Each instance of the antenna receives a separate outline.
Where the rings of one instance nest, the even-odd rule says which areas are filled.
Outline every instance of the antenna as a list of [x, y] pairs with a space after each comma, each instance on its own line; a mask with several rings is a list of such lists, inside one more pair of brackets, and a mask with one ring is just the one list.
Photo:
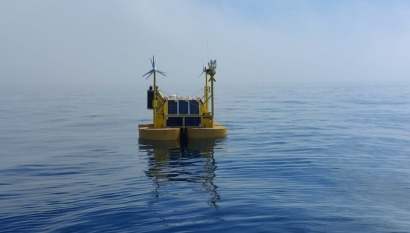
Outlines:
[[209, 52], [208, 39], [206, 42], [206, 48], [207, 52], [206, 50], [207, 54], [207, 58], [209, 59]]

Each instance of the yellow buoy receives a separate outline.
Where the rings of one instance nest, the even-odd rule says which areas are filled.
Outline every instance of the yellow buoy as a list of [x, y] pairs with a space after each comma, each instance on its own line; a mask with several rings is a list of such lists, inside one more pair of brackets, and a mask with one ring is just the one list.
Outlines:
[[[204, 94], [203, 98], [197, 97], [180, 97], [174, 96], [164, 97], [156, 85], [156, 72], [165, 76], [167, 73], [157, 70], [155, 57], [151, 58], [152, 70], [143, 75], [149, 77], [153, 74], [154, 86], [151, 86], [147, 92], [147, 108], [153, 110], [153, 122], [150, 124], [143, 124], [139, 125], [139, 138], [145, 140], [156, 140], [160, 141], [175, 140], [181, 139], [181, 143], [189, 139], [203, 139], [222, 138], [227, 136], [227, 128], [219, 124], [214, 122], [215, 117], [214, 100], [214, 86], [216, 70], [216, 60], [212, 60], [208, 63], [208, 67], [203, 67], [203, 73], [205, 73], [205, 81]], [[209, 110], [209, 102], [211, 102], [211, 107]]]

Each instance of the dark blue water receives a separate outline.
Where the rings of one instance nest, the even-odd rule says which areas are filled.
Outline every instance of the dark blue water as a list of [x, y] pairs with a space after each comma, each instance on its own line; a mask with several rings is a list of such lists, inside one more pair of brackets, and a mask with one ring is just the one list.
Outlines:
[[178, 143], [153, 143], [138, 140], [137, 124], [151, 120], [151, 112], [145, 109], [145, 87], [85, 88], [0, 88], [0, 232], [410, 232], [410, 86], [397, 84], [379, 85], [373, 84], [283, 85], [217, 87], [216, 119], [230, 129], [227, 139], [200, 141], [190, 141], [186, 148], [180, 148]]

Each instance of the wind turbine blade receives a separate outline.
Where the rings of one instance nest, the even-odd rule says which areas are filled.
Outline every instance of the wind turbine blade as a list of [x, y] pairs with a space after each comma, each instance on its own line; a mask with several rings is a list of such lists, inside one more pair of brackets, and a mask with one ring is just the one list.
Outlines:
[[155, 71], [163, 75], [164, 76], [166, 76], [166, 73], [158, 70]]
[[151, 61], [153, 69], [154, 68], [155, 70], [155, 64], [156, 60], [155, 62], [155, 57], [153, 56]]
[[[153, 74], [151, 73], [155, 70], [151, 70], [149, 71], [145, 74], [141, 77], [143, 77], [149, 74]], [[148, 77], [149, 77], [149, 76], [148, 75]]]
[[200, 78], [204, 72], [203, 70], [200, 75], [197, 77]]
[[146, 80], [153, 74], [151, 73], [147, 76]]

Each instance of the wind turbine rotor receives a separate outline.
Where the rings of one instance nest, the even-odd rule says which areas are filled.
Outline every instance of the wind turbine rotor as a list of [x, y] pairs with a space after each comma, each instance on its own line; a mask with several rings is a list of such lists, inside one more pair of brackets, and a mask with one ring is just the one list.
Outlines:
[[211, 76], [214, 76], [216, 73], [216, 60], [210, 60], [208, 64], [208, 68], [206, 70], [207, 74]]
[[150, 59], [152, 67], [153, 68], [141, 77], [143, 77], [147, 76], [146, 80], [147, 79], [153, 74], [151, 73], [158, 73], [164, 76], [166, 76], [166, 73], [162, 71], [156, 69], [155, 63], [156, 61], [154, 56], [151, 58]]

